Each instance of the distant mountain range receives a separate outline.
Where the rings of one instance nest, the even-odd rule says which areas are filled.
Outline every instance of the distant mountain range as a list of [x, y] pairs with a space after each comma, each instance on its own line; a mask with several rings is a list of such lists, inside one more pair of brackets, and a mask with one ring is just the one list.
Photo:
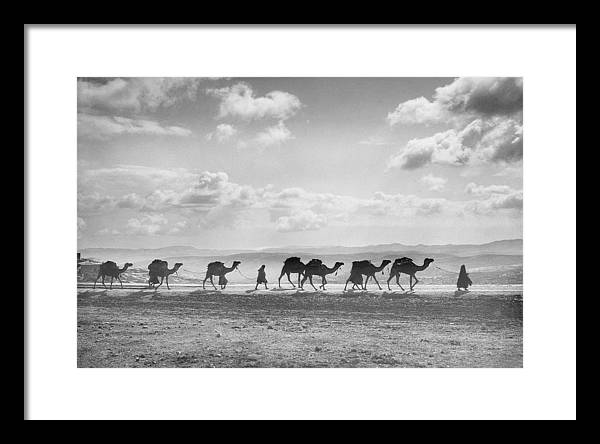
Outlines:
[[128, 257], [135, 262], [135, 258], [159, 257], [195, 256], [204, 257], [227, 256], [252, 253], [280, 253], [303, 256], [301, 254], [320, 255], [380, 253], [396, 253], [415, 252], [419, 255], [426, 254], [448, 254], [461, 257], [488, 254], [515, 255], [522, 255], [523, 243], [522, 239], [510, 239], [481, 244], [407, 245], [398, 243], [371, 245], [354, 247], [334, 246], [292, 246], [257, 249], [223, 249], [202, 249], [190, 246], [171, 246], [153, 249], [94, 248], [87, 248], [80, 250], [82, 257], [89, 258]]

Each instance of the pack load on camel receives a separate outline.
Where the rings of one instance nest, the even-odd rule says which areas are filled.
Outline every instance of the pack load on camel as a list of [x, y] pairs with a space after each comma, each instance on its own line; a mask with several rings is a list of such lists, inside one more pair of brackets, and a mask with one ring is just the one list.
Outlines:
[[290, 264], [301, 263], [301, 258], [299, 257], [290, 257], [286, 259], [285, 258], [284, 264], [286, 265]]
[[311, 259], [306, 265], [306, 267], [317, 268], [321, 267], [322, 263], [323, 264], [322, 260], [318, 259]]
[[159, 276], [168, 268], [168, 264], [165, 260], [155, 259], [148, 265], [149, 275], [149, 282], [148, 280], [149, 285], [159, 284]]

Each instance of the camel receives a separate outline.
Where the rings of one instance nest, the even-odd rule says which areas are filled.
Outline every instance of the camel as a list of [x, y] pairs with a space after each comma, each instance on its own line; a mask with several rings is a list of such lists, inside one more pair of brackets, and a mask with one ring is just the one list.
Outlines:
[[294, 284], [290, 279], [290, 274], [294, 273], [298, 273], [298, 287], [302, 288], [300, 281], [301, 276], [304, 272], [306, 265], [300, 261], [302, 260], [298, 257], [290, 257], [285, 260], [278, 280], [279, 288], [281, 288], [281, 279], [284, 274], [286, 275], [288, 280], [293, 287], [296, 288]]
[[[168, 279], [170, 275], [176, 273], [183, 264], [178, 262], [174, 264], [173, 268], [169, 269], [168, 266], [168, 262], [163, 260], [155, 259], [152, 263], [148, 265], [149, 273], [150, 277], [148, 283], [156, 290], [164, 283], [162, 282], [166, 280], [167, 289], [171, 290], [170, 289]], [[155, 287], [153, 286], [158, 283], [158, 286]], [[160, 276], [160, 284], [158, 279]]]
[[[410, 290], [408, 291], [413, 291], [414, 286], [419, 282], [416, 276], [416, 272], [425, 270], [435, 259], [430, 258], [426, 258], [421, 266], [417, 265], [409, 258], [402, 258], [396, 260], [393, 265], [390, 271], [390, 275], [387, 282], [388, 286], [390, 290], [389, 283], [395, 276], [397, 285], [404, 291], [404, 288], [400, 285], [399, 280], [400, 274], [406, 274], [410, 276]], [[413, 285], [413, 283], [413, 277], [415, 281]]]
[[219, 276], [219, 284], [222, 290], [226, 288], [227, 280], [225, 277], [226, 274], [236, 269], [241, 262], [239, 261], [234, 261], [231, 267], [226, 267], [223, 262], [216, 261], [208, 264], [205, 278], [203, 282], [203, 289], [205, 289], [205, 282], [210, 279], [210, 282], [214, 289], [217, 290], [217, 288], [214, 284], [213, 280], [213, 276]]
[[120, 276], [123, 273], [130, 267], [134, 264], [128, 262], [124, 264], [123, 268], [119, 269], [116, 263], [112, 261], [106, 261], [100, 265], [99, 271], [93, 287], [95, 289], [96, 284], [99, 278], [102, 277], [102, 284], [105, 289], [105, 276], [111, 276], [110, 288], [111, 290], [114, 278], [118, 279], [121, 285], [121, 289], [123, 286]]
[[322, 282], [319, 288], [325, 290], [325, 285], [327, 284], [326, 275], [331, 274], [337, 271], [345, 263], [341, 262], [336, 262], [332, 268], [329, 268], [318, 259], [313, 259], [307, 263], [304, 272], [304, 277], [301, 282], [301, 286], [302, 288], [307, 279], [308, 279], [312, 287], [317, 290], [314, 285], [312, 279], [313, 276], [316, 275], [321, 277]]
[[412, 259], [407, 257], [404, 257], [397, 259], [393, 262], [387, 282], [388, 290], [391, 290], [389, 282], [395, 277], [396, 279], [396, 284], [400, 287], [402, 291], [405, 291], [401, 285], [399, 281], [399, 276], [400, 274], [398, 270], [400, 266], [406, 263], [414, 263]]
[[[378, 267], [373, 264], [368, 260], [358, 261], [353, 261], [350, 276], [346, 282], [344, 290], [345, 292], [348, 282], [353, 282], [353, 290], [355, 285], [359, 285], [359, 283], [362, 279], [362, 275], [368, 276], [364, 282], [363, 286], [363, 290], [366, 290], [367, 285], [368, 281], [371, 277], [374, 279], [380, 290], [382, 289], [377, 280], [375, 276], [376, 273], [382, 271], [391, 261], [386, 259], [382, 261], [381, 265]], [[358, 278], [359, 273], [361, 276], [360, 281]]]

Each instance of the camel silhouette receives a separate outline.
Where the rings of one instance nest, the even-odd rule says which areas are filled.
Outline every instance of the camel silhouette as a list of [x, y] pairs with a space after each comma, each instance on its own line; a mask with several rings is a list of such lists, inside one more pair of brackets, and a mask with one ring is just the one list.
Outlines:
[[334, 266], [330, 268], [323, 264], [321, 260], [317, 259], [313, 259], [306, 264], [304, 272], [304, 276], [300, 284], [302, 288], [307, 279], [308, 279], [312, 287], [317, 290], [312, 281], [312, 277], [316, 275], [321, 277], [321, 285], [318, 287], [325, 290], [325, 285], [327, 284], [326, 275], [331, 274], [337, 271], [345, 263], [341, 262], [336, 262]]
[[[152, 263], [148, 265], [149, 274], [149, 278], [148, 282], [150, 286], [156, 290], [162, 285], [164, 280], [166, 280], [167, 289], [171, 290], [170, 289], [168, 279], [170, 275], [176, 273], [183, 264], [178, 262], [174, 264], [173, 268], [169, 269], [168, 266], [168, 262], [163, 260], [155, 259]], [[154, 284], [158, 284], [156, 288]], [[160, 283], [158, 279], [158, 278], [160, 278]]]
[[[356, 261], [353, 262], [350, 274], [345, 286], [344, 291], [346, 291], [347, 286], [348, 282], [353, 282], [353, 290], [355, 285], [359, 285], [359, 282], [362, 281], [362, 275], [367, 276], [362, 288], [365, 291], [367, 286], [368, 281], [371, 277], [374, 279], [380, 290], [382, 289], [377, 280], [375, 276], [376, 273], [382, 271], [391, 261], [386, 259], [382, 261], [381, 265], [378, 267], [373, 264], [368, 260]], [[359, 280], [358, 275], [361, 275]]]
[[[419, 282], [416, 276], [416, 272], [425, 270], [435, 260], [431, 258], [426, 258], [421, 266], [417, 265], [409, 258], [402, 258], [396, 260], [392, 266], [389, 277], [387, 281], [388, 289], [390, 289], [389, 282], [394, 278], [396, 279], [396, 283], [404, 292], [404, 289], [399, 282], [400, 274], [406, 274], [410, 276], [410, 291], [413, 291], [414, 286]], [[413, 285], [413, 277], [415, 281]]]
[[300, 281], [302, 275], [306, 267], [299, 257], [290, 257], [285, 260], [278, 281], [279, 288], [281, 288], [281, 279], [284, 274], [286, 275], [288, 280], [295, 289], [296, 287], [290, 278], [290, 274], [294, 273], [298, 273], [298, 287], [302, 288]]
[[210, 279], [211, 284], [216, 291], [217, 288], [213, 281], [213, 276], [219, 276], [219, 284], [222, 290], [226, 288], [227, 280], [224, 276], [235, 269], [242, 262], [238, 261], [234, 261], [231, 267], [226, 267], [223, 262], [216, 261], [208, 264], [205, 278], [202, 284], [204, 290], [205, 288], [205, 282]]
[[112, 261], [106, 261], [100, 265], [98, 275], [94, 283], [93, 289], [95, 289], [97, 281], [101, 276], [103, 288], [106, 288], [105, 281], [105, 276], [111, 276], [110, 288], [111, 290], [114, 278], [117, 278], [120, 283], [122, 289], [123, 288], [123, 284], [121, 280], [120, 275], [125, 272], [125, 271], [134, 264], [128, 262], [124, 264], [123, 268], [119, 269], [116, 263]]

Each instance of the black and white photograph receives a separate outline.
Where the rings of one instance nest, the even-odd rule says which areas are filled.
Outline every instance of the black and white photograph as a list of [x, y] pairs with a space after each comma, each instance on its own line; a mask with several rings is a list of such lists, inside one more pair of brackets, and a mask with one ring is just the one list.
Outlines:
[[25, 25], [25, 419], [576, 419], [576, 278], [558, 271], [557, 262], [576, 262], [575, 25], [542, 26], [374, 25]]
[[77, 78], [78, 219], [77, 359], [79, 367], [523, 367], [522, 265], [523, 79], [502, 77], [406, 78], [165, 78]]

